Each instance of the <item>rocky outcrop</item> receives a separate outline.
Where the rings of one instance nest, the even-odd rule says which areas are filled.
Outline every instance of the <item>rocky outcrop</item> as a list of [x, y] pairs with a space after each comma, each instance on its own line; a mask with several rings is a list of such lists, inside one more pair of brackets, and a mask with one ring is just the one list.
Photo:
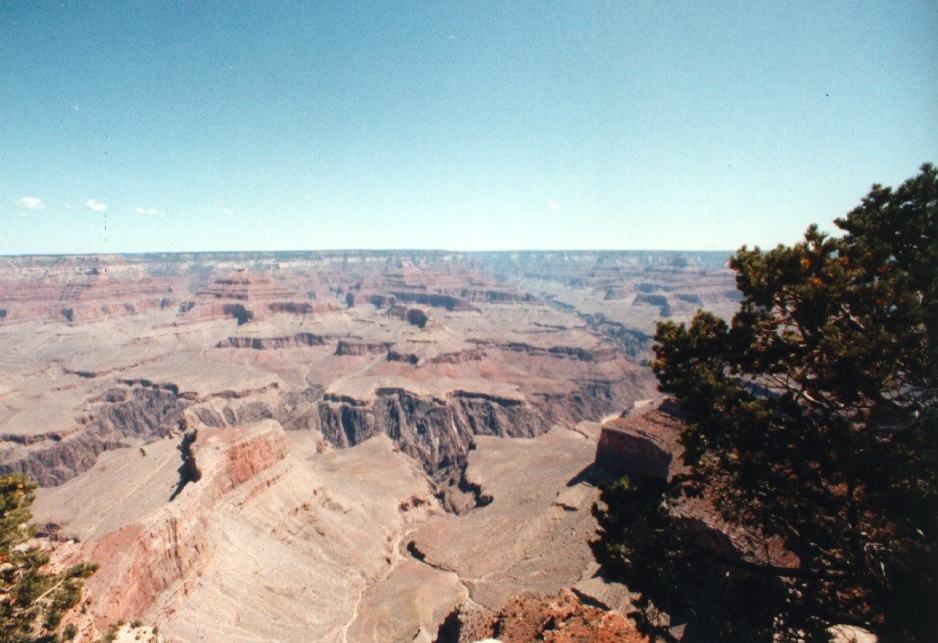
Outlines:
[[387, 354], [387, 360], [391, 361], [408, 363], [415, 366], [420, 362], [419, 356], [414, 353], [403, 353], [393, 350], [389, 350]]
[[[59, 484], [93, 465], [99, 452], [125, 445], [128, 437], [146, 441], [176, 433], [183, 410], [208, 428], [229, 428], [273, 418], [288, 430], [320, 430], [328, 442], [339, 447], [353, 446], [382, 433], [398, 443], [402, 451], [418, 460], [427, 472], [442, 480], [451, 474], [441, 469], [461, 466], [476, 436], [531, 437], [542, 434], [556, 424], [571, 426], [582, 420], [601, 417], [642, 395], [647, 382], [627, 379], [614, 381], [581, 381], [568, 392], [547, 394], [531, 393], [526, 397], [505, 397], [477, 392], [456, 390], [440, 397], [424, 396], [399, 388], [379, 388], [370, 401], [324, 393], [320, 385], [298, 391], [267, 390], [217, 393], [205, 399], [195, 399], [170, 385], [130, 382], [107, 392], [96, 407], [96, 420], [89, 420], [94, 430], [78, 432], [71, 438], [48, 444], [49, 448], [19, 462], [45, 486]], [[452, 484], [460, 482], [458, 472]]]
[[481, 361], [485, 356], [485, 351], [481, 348], [475, 348], [458, 351], [441, 353], [426, 360], [426, 364], [450, 364], [454, 365], [474, 361]]
[[658, 307], [660, 315], [667, 318], [670, 314], [670, 304], [667, 297], [665, 295], [641, 293], [636, 295], [633, 301], [633, 305], [640, 305], [644, 304]]
[[390, 294], [399, 302], [423, 304], [433, 307], [443, 308], [449, 311], [471, 311], [476, 309], [468, 301], [460, 297], [445, 294], [421, 292], [417, 291], [392, 291]]
[[257, 422], [266, 419], [275, 419], [287, 430], [308, 430], [318, 427], [317, 402], [323, 397], [323, 387], [316, 385], [311, 385], [304, 389], [280, 391], [278, 384], [251, 391], [223, 391], [212, 395], [187, 408], [188, 412], [197, 418], [204, 425], [215, 428], [236, 427]]
[[630, 286], [625, 287], [615, 287], [606, 289], [603, 299], [608, 301], [611, 300], [619, 300], [626, 299], [634, 295], [634, 289]]
[[611, 380], [579, 380], [569, 391], [557, 393], [530, 393], [531, 404], [536, 407], [548, 425], [555, 424], [573, 426], [584, 420], [592, 420], [605, 417], [618, 409], [630, 407], [636, 399], [644, 398], [654, 389], [645, 372], [626, 372], [621, 379]]
[[273, 350], [317, 346], [325, 344], [326, 340], [325, 336], [304, 332], [289, 336], [271, 337], [230, 337], [217, 343], [216, 348], [230, 348], [264, 350]]
[[396, 298], [388, 295], [378, 294], [372, 294], [367, 297], [368, 302], [378, 308], [393, 307], [396, 302]]
[[610, 320], [600, 313], [594, 314], [585, 314], [581, 316], [593, 331], [600, 333], [613, 342], [627, 355], [634, 357], [649, 354], [652, 341], [652, 336], [618, 322]]
[[[465, 466], [460, 467], [452, 467], [435, 476], [439, 487], [438, 497], [445, 509], [450, 512], [459, 515], [464, 515], [473, 509], [489, 505], [493, 500], [493, 496], [485, 489], [482, 481], [477, 477], [478, 471]], [[411, 543], [411, 553], [421, 560], [425, 559], [415, 543]]]
[[412, 325], [422, 329], [426, 326], [430, 318], [424, 310], [420, 308], [409, 308], [400, 304], [395, 304], [390, 306], [387, 312], [388, 316], [397, 318], [407, 322]]
[[606, 422], [602, 427], [596, 454], [596, 464], [617, 474], [638, 478], [648, 477], [658, 480], [666, 480], [682, 470], [680, 455], [683, 451], [679, 441], [680, 432], [683, 425], [678, 407], [672, 400], [666, 399], [633, 411], [625, 416]]
[[678, 300], [688, 303], [696, 305], [703, 305], [703, 301], [700, 295], [695, 293], [676, 293], [675, 296]]
[[425, 311], [417, 308], [406, 309], [405, 318], [408, 323], [422, 329], [425, 328], [429, 318]]
[[279, 300], [288, 300], [296, 296], [296, 294], [276, 283], [270, 278], [243, 270], [238, 270], [226, 277], [219, 278], [199, 293], [199, 297], [205, 299], [234, 300], [242, 301]]
[[77, 433], [72, 437], [52, 444], [46, 447], [17, 453], [15, 459], [0, 463], [0, 473], [20, 473], [35, 481], [41, 486], [54, 486], [60, 484], [89, 469], [93, 466], [99, 454], [108, 450], [126, 446], [119, 438], [86, 433]]
[[51, 431], [38, 434], [22, 434], [10, 433], [0, 434], [0, 441], [5, 442], [10, 442], [26, 446], [30, 446], [42, 443], [57, 443], [75, 434], [80, 428], [74, 427], [68, 430]]
[[[671, 398], [665, 398], [603, 424], [595, 461], [600, 468], [617, 476], [625, 474], [637, 480], [644, 477], [663, 481], [687, 471], [682, 459], [684, 451], [679, 439], [684, 420], [677, 405]], [[687, 527], [697, 543], [721, 554], [728, 560], [735, 560], [754, 565], [768, 565], [781, 568], [795, 568], [798, 562], [794, 554], [786, 549], [782, 540], [777, 537], [767, 538], [760, 532], [740, 527], [724, 520], [705, 490], [701, 497], [681, 497], [670, 503], [670, 514], [673, 520], [681, 522]]]
[[671, 398], [659, 398], [634, 407], [620, 416], [605, 422], [602, 426], [594, 462], [616, 474], [650, 478], [667, 481], [682, 470], [683, 447], [680, 443], [680, 433], [683, 427], [682, 417], [678, 404]]
[[487, 288], [465, 289], [460, 290], [460, 296], [471, 302], [500, 303], [523, 303], [535, 301], [535, 297], [529, 293], [523, 292], [517, 289], [517, 288], [506, 287], [502, 288]]
[[530, 643], [534, 641], [545, 641], [571, 643], [579, 641], [617, 643], [647, 643], [648, 639], [639, 633], [634, 624], [616, 612], [583, 603], [575, 593], [566, 589], [553, 599], [518, 597], [513, 599], [495, 614], [475, 604], [466, 603], [450, 614], [440, 627], [437, 643], [470, 643], [486, 640], [497, 640], [503, 643]]
[[524, 303], [533, 301], [534, 297], [511, 284], [499, 283], [489, 276], [477, 272], [464, 263], [461, 270], [444, 270], [419, 268], [412, 266], [401, 266], [401, 270], [377, 275], [361, 285], [361, 292], [368, 293], [368, 300], [380, 307], [403, 303], [414, 303], [454, 311], [474, 311], [473, 303], [499, 304]]
[[144, 613], [165, 593], [186, 592], [197, 580], [200, 572], [211, 557], [214, 546], [213, 536], [207, 527], [211, 511], [222, 497], [283, 459], [289, 450], [283, 430], [276, 422], [266, 421], [243, 429], [213, 429], [199, 426], [191, 427], [187, 435], [196, 436], [186, 448], [193, 467], [201, 473], [199, 479], [185, 486], [172, 503], [142, 523], [130, 524], [96, 541], [84, 544], [82, 553], [85, 558], [101, 565], [99, 572], [87, 581], [90, 606], [100, 629], [118, 620], [135, 618]]
[[282, 301], [273, 301], [265, 304], [265, 309], [271, 313], [280, 313], [296, 315], [308, 315], [326, 312], [338, 309], [338, 305], [327, 302]]
[[376, 343], [359, 342], [344, 340], [340, 340], [337, 345], [335, 355], [340, 356], [360, 356], [382, 354], [386, 354], [392, 344], [384, 342]]
[[100, 563], [100, 572], [85, 582], [91, 601], [91, 610], [95, 614], [99, 630], [105, 631], [109, 623], [135, 617], [149, 607], [160, 594], [176, 586], [183, 590], [187, 579], [195, 580], [206, 556], [210, 554], [212, 546], [203, 515], [193, 512], [188, 515], [174, 510], [142, 524], [128, 525], [87, 546], [84, 551], [87, 559]]
[[171, 384], [152, 382], [148, 380], [123, 380], [92, 401], [90, 410], [68, 429], [36, 434], [0, 434], [0, 441], [12, 442], [29, 448], [7, 452], [0, 464], [0, 472], [18, 472], [28, 476], [44, 487], [60, 485], [92, 467], [102, 452], [134, 445], [144, 445], [155, 440], [179, 434], [179, 423], [185, 412], [209, 428], [233, 428], [273, 418], [288, 430], [309, 430], [319, 427], [318, 401], [322, 398], [323, 388], [315, 385], [296, 391], [280, 391], [277, 385], [246, 391], [221, 391], [202, 399]]
[[[599, 418], [643, 395], [648, 383], [638, 373], [616, 380], [582, 380], [564, 392], [542, 393], [531, 391], [520, 397], [503, 397], [459, 390], [439, 397], [423, 396], [398, 388], [379, 389], [371, 401], [325, 395], [320, 385], [297, 391], [274, 388], [248, 391], [221, 391], [203, 399], [179, 390], [175, 385], [142, 380], [124, 380], [98, 397], [73, 428], [40, 434], [6, 435], [1, 438], [27, 447], [10, 451], [0, 465], [0, 471], [16, 471], [30, 476], [42, 486], [56, 486], [89, 469], [103, 451], [146, 442], [173, 435], [184, 410], [210, 428], [232, 427], [273, 418], [289, 430], [320, 429], [331, 444], [341, 447], [353, 446], [373, 435], [386, 434], [401, 445], [402, 450], [418, 460], [429, 474], [450, 466], [461, 466], [475, 436], [530, 437], [547, 431], [554, 424], [571, 426], [582, 420]], [[346, 341], [337, 352], [346, 355], [369, 355], [378, 350], [413, 365], [417, 360], [413, 354], [397, 354], [382, 343], [371, 347]], [[443, 358], [455, 361], [481, 359], [484, 351], [480, 348]], [[297, 340], [317, 345], [318, 335]], [[276, 347], [276, 342], [267, 345], [262, 337], [261, 346]]]
[[545, 395], [533, 394], [530, 399], [501, 397], [483, 393], [456, 390], [441, 397], [426, 397], [398, 388], [377, 389], [374, 399], [367, 401], [327, 394], [318, 405], [318, 427], [329, 442], [339, 447], [354, 446], [374, 435], [385, 434], [400, 445], [401, 450], [419, 461], [428, 473], [435, 475], [449, 467], [462, 466], [476, 436], [517, 437], [534, 437], [546, 432], [555, 424], [572, 426], [581, 420], [605, 416], [612, 409], [631, 404], [636, 392], [629, 381], [606, 382], [586, 381], [567, 393]]
[[278, 313], [300, 315], [309, 315], [339, 309], [336, 302], [311, 301], [269, 277], [244, 270], [238, 270], [225, 277], [218, 278], [197, 293], [193, 300], [183, 302], [179, 307], [179, 314], [185, 323], [222, 318], [234, 318], [240, 325], [252, 321], [261, 320]]
[[219, 471], [215, 476], [220, 493], [227, 493], [255, 477], [259, 473], [286, 457], [290, 449], [283, 428], [274, 420], [266, 420], [255, 425], [220, 432], [216, 434], [209, 433], [204, 446], [196, 445], [196, 459], [205, 448], [215, 449], [223, 455]]

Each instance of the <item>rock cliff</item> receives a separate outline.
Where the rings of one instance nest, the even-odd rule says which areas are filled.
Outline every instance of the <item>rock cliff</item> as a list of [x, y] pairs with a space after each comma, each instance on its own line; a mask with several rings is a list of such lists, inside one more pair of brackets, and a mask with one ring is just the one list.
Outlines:
[[214, 506], [227, 494], [271, 467], [286, 456], [288, 447], [283, 429], [276, 422], [266, 421], [240, 429], [214, 429], [198, 426], [189, 429], [197, 436], [188, 448], [201, 475], [198, 480], [183, 485], [173, 501], [139, 523], [130, 524], [82, 547], [82, 556], [101, 564], [100, 570], [87, 583], [93, 613], [100, 629], [104, 630], [109, 623], [135, 618], [152, 606], [157, 599], [167, 601], [174, 593], [189, 591], [212, 556], [215, 542], [209, 523]]
[[[685, 471], [680, 435], [683, 425], [681, 413], [675, 402], [669, 398], [663, 398], [604, 424], [597, 447], [595, 463], [603, 469], [615, 475], [628, 475], [634, 478], [646, 477], [658, 480], [668, 480]], [[770, 565], [778, 567], [796, 567], [798, 558], [785, 548], [782, 539], [777, 537], [767, 538], [759, 532], [732, 525], [723, 519], [712, 500], [705, 493], [700, 497], [682, 497], [669, 504], [672, 519], [685, 523], [699, 544], [719, 552], [728, 558], [758, 565]]]
[[[191, 399], [181, 395], [177, 387], [144, 381], [125, 380], [110, 388], [102, 395], [92, 400], [90, 411], [77, 420], [77, 425], [65, 431], [46, 433], [21, 439], [32, 442], [28, 449], [8, 454], [0, 463], [0, 471], [21, 473], [35, 480], [43, 487], [60, 484], [91, 467], [100, 453], [127, 445], [127, 441], [146, 441], [166, 437], [176, 429], [184, 409], [191, 403]], [[8, 434], [4, 439], [17, 440], [16, 434]]]
[[[416, 393], [403, 388], [379, 388], [367, 399], [324, 393], [323, 388], [315, 385], [299, 391], [280, 391], [275, 387], [244, 392], [222, 391], [203, 398], [180, 390], [176, 385], [134, 380], [123, 380], [90, 402], [88, 411], [71, 429], [34, 435], [5, 434], [2, 439], [23, 444], [25, 448], [6, 453], [0, 463], [0, 471], [24, 472], [43, 486], [56, 486], [91, 468], [99, 455], [107, 450], [152, 442], [178, 433], [177, 426], [185, 410], [207, 427], [228, 428], [272, 418], [290, 430], [320, 430], [328, 442], [340, 448], [352, 447], [375, 435], [387, 435], [439, 482], [453, 477], [448, 467], [461, 467], [477, 436], [534, 437], [557, 425], [571, 426], [583, 420], [602, 417], [629, 404], [647, 388], [647, 383], [639, 376], [612, 380], [583, 380], [565, 390], [545, 393], [534, 391], [509, 397], [459, 389], [438, 395]], [[237, 339], [236, 345], [247, 346], [247, 340]], [[357, 344], [351, 354], [361, 354]], [[260, 338], [260, 345], [273, 346]]]
[[215, 344], [217, 348], [230, 348], [264, 350], [274, 350], [325, 345], [327, 337], [310, 333], [304, 332], [288, 336], [266, 337], [232, 336]]
[[681, 416], [676, 404], [668, 398], [637, 409], [620, 418], [613, 419], [603, 424], [596, 452], [596, 463], [617, 474], [638, 478], [646, 477], [661, 480], [669, 479], [681, 471], [683, 467], [680, 456], [683, 451], [678, 438], [682, 427]]
[[360, 356], [367, 355], [386, 354], [390, 348], [390, 344], [385, 342], [374, 342], [370, 343], [357, 341], [342, 340], [337, 343], [335, 354], [338, 356]]
[[[364, 401], [327, 394], [318, 405], [319, 429], [328, 441], [339, 447], [353, 446], [375, 435], [384, 434], [399, 444], [403, 452], [415, 458], [431, 476], [450, 466], [462, 466], [477, 436], [516, 437], [534, 437], [546, 432], [555, 424], [573, 425], [585, 419], [600, 417], [631, 402], [634, 391], [624, 382], [583, 382], [571, 392], [539, 396], [510, 398], [481, 393], [456, 390], [440, 397], [423, 396], [398, 388], [377, 389], [374, 399]], [[444, 471], [442, 477], [450, 475]]]

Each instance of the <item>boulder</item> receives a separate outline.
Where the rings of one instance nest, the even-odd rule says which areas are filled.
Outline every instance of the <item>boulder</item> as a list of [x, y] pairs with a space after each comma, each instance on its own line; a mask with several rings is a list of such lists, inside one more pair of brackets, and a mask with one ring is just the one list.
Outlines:
[[[615, 476], [626, 475], [635, 480], [646, 478], [662, 481], [669, 481], [687, 469], [683, 462], [684, 449], [680, 442], [680, 435], [683, 425], [682, 414], [676, 402], [670, 398], [663, 398], [604, 423], [597, 448], [596, 464], [604, 471]], [[693, 498], [682, 497], [670, 503], [670, 514], [673, 520], [683, 523], [689, 530], [696, 542], [730, 559], [756, 565], [768, 565], [785, 568], [797, 567], [798, 558], [784, 546], [783, 538], [775, 537], [768, 538], [757, 530], [742, 528], [723, 519], [711, 498], [705, 493], [703, 497]]]
[[603, 424], [596, 452], [596, 463], [606, 470], [636, 479], [645, 477], [660, 480], [668, 480], [684, 468], [681, 459], [683, 452], [679, 439], [682, 423], [680, 412], [675, 402], [667, 398], [634, 410], [621, 417], [609, 421]]

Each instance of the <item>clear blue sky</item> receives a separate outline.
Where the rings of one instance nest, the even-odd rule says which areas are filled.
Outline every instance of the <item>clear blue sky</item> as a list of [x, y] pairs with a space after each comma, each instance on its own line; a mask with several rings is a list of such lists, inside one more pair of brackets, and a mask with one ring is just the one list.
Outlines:
[[922, 162], [938, 160], [938, 2], [701, 2], [423, 3], [296, 2], [60, 2], [0, 0], [0, 254], [335, 248], [557, 249], [720, 249], [794, 242], [812, 221], [832, 230], [831, 220], [854, 207], [873, 182], [894, 185], [915, 174]]

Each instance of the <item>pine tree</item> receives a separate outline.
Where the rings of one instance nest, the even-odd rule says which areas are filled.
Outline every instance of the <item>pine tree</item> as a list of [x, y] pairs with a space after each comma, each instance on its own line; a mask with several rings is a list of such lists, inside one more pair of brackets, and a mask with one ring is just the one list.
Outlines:
[[18, 643], [32, 641], [54, 642], [74, 635], [74, 631], [68, 628], [60, 636], [59, 631], [63, 616], [80, 601], [83, 581], [95, 571], [98, 566], [83, 562], [58, 573], [44, 571], [50, 560], [50, 552], [35, 541], [36, 528], [28, 524], [32, 516], [29, 509], [34, 499], [35, 484], [18, 474], [0, 475], [0, 643]]
[[[697, 494], [705, 487], [725, 519], [783, 539], [800, 561], [797, 571], [782, 580], [781, 591], [763, 596], [774, 612], [773, 627], [783, 638], [819, 634], [831, 623], [859, 624], [875, 631], [885, 640], [932, 640], [938, 636], [936, 578], [938, 571], [938, 364], [936, 275], [938, 265], [938, 172], [929, 164], [895, 191], [876, 185], [858, 207], [834, 223], [846, 234], [829, 237], [811, 226], [800, 243], [767, 251], [742, 247], [731, 261], [743, 299], [731, 323], [700, 311], [688, 326], [665, 321], [657, 326], [654, 367], [662, 390], [676, 397], [687, 417], [682, 439], [691, 475], [676, 482], [669, 493]], [[625, 530], [604, 529], [603, 542], [624, 544]], [[677, 535], [674, 549], [687, 555], [692, 547]]]

